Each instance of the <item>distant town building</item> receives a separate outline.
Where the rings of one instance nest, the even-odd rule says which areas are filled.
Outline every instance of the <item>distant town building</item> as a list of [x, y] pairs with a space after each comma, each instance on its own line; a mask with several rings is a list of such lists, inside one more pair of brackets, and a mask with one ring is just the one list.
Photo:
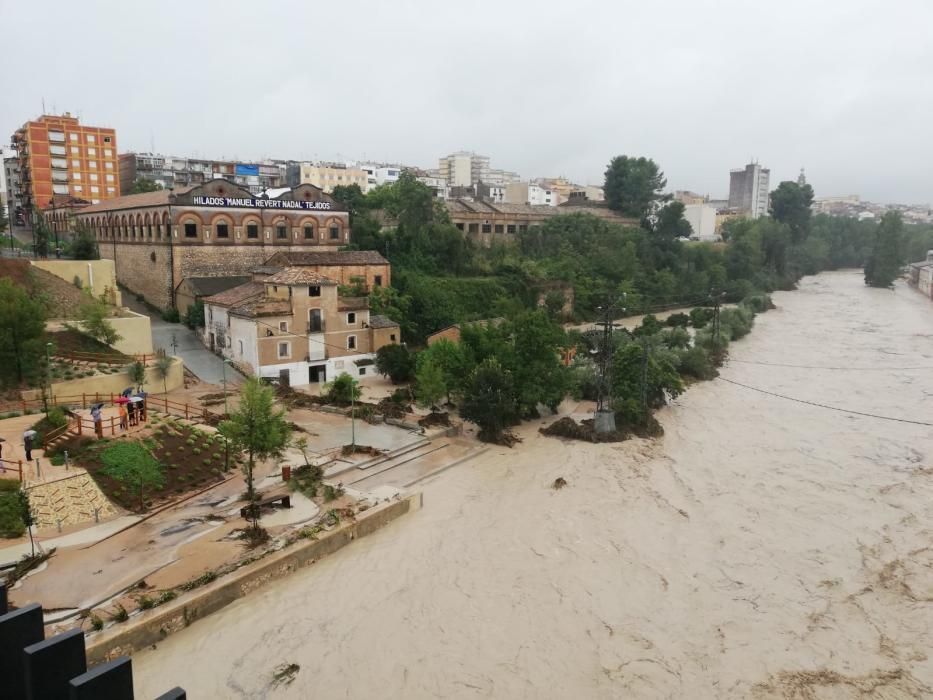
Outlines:
[[519, 181], [519, 176], [514, 172], [491, 168], [489, 157], [466, 151], [461, 151], [439, 158], [438, 176], [445, 180], [450, 187], [469, 187], [481, 182], [488, 184], [503, 185]]
[[276, 252], [334, 250], [350, 242], [349, 216], [346, 208], [312, 185], [302, 185], [280, 192], [276, 198], [255, 197], [247, 190], [225, 179], [213, 179], [203, 184], [126, 196], [85, 206], [76, 213], [77, 219], [87, 224], [96, 236], [102, 258], [114, 260], [118, 282], [161, 309], [175, 306], [178, 287], [186, 278], [225, 277], [249, 274]]
[[[379, 186], [392, 183], [397, 182], [403, 169], [400, 165], [383, 165], [368, 163], [361, 163], [358, 167], [366, 173], [367, 178], [367, 182], [366, 186], [360, 188], [366, 193]], [[352, 165], [348, 163], [348, 168]]]
[[446, 204], [451, 222], [471, 240], [480, 245], [488, 247], [495, 242], [509, 243], [515, 241], [515, 234], [525, 232], [529, 227], [540, 224], [552, 217], [560, 214], [587, 213], [617, 224], [637, 226], [639, 220], [621, 216], [609, 209], [604, 203], [583, 201], [579, 203], [566, 203], [559, 206], [518, 204], [499, 204], [461, 199], [451, 199]]
[[151, 180], [166, 189], [177, 188], [204, 183], [212, 179], [221, 178], [226, 179], [256, 194], [268, 188], [282, 187], [285, 180], [285, 163], [280, 161], [246, 162], [193, 158], [160, 154], [128, 152], [119, 155], [121, 191], [126, 194], [132, 193], [133, 184], [139, 178]]
[[742, 169], [732, 170], [730, 174], [729, 207], [752, 218], [758, 218], [767, 214], [769, 207], [769, 186], [770, 170], [757, 163], [750, 163]]
[[559, 197], [554, 191], [534, 183], [527, 182], [511, 183], [505, 187], [505, 202], [511, 204], [546, 205], [556, 207], [559, 203]]
[[717, 228], [717, 208], [701, 203], [699, 204], [686, 204], [684, 210], [684, 218], [690, 223], [692, 230], [691, 239], [702, 241], [715, 241], [720, 239]]
[[301, 184], [309, 184], [321, 189], [326, 193], [331, 193], [336, 186], [347, 186], [357, 184], [365, 193], [369, 188], [369, 174], [360, 167], [339, 163], [326, 163], [290, 162], [287, 167], [286, 178], [286, 184], [290, 187], [295, 187]]
[[12, 135], [11, 142], [17, 156], [19, 171], [12, 198], [20, 208], [24, 222], [33, 224], [40, 213], [51, 205], [55, 196], [70, 196], [97, 202], [118, 197], [121, 193], [115, 129], [80, 124], [77, 118], [66, 112], [62, 115], [42, 115], [36, 120], [27, 122]]
[[704, 196], [691, 191], [678, 190], [674, 192], [673, 197], [674, 201], [678, 201], [686, 205], [697, 205], [706, 203], [708, 198]]
[[417, 176], [417, 180], [432, 189], [436, 198], [444, 200], [448, 199], [450, 190], [447, 181], [440, 177], [435, 175], [422, 175]]
[[344, 371], [355, 378], [375, 374], [375, 352], [384, 345], [400, 342], [399, 324], [384, 316], [371, 314], [367, 296], [344, 296], [341, 292], [340, 274], [346, 275], [348, 269], [373, 267], [382, 270], [388, 284], [389, 262], [373, 251], [349, 251], [322, 254], [333, 264], [319, 265], [317, 260], [321, 255], [279, 254], [255, 271], [251, 281], [204, 299], [205, 312], [204, 342], [213, 350], [234, 362], [242, 371], [259, 377], [276, 379], [287, 386], [329, 382]]

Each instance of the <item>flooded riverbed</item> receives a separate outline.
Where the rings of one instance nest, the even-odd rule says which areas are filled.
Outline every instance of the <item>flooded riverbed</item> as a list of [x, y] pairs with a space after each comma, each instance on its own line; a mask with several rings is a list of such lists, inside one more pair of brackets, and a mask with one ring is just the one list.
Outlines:
[[[667, 435], [660, 441], [591, 446], [542, 438], [533, 424], [521, 428], [525, 442], [512, 450], [497, 448], [426, 483], [423, 510], [181, 632], [134, 659], [138, 696], [151, 697], [177, 682], [194, 698], [918, 698], [933, 695], [933, 548], [933, 434], [930, 427], [840, 412], [776, 397], [721, 380], [695, 385], [660, 416]], [[734, 345], [722, 377], [783, 396], [883, 416], [933, 423], [933, 305], [911, 289], [867, 290], [858, 272], [838, 272], [805, 279], [797, 292], [775, 294], [778, 309], [758, 317], [752, 335]], [[291, 685], [272, 686], [274, 668], [283, 662], [301, 665]], [[549, 486], [560, 475], [570, 484], [557, 492]]]

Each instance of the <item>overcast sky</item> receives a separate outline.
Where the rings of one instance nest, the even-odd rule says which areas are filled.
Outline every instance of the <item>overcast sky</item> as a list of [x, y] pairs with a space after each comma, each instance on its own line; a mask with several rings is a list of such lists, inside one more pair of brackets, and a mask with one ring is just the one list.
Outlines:
[[795, 178], [803, 165], [818, 196], [856, 193], [877, 202], [933, 202], [933, 0], [660, 0], [440, 2], [372, 1], [299, 2], [216, 0], [96, 1], [0, 0], [5, 70], [0, 127], [7, 134], [45, 108], [77, 113], [85, 123], [116, 127], [119, 149], [221, 158], [372, 159], [436, 168], [438, 156], [463, 148], [491, 156], [493, 166], [518, 171], [524, 178], [564, 175], [581, 184], [601, 184], [607, 162], [615, 153], [653, 157], [667, 174], [669, 187], [726, 196], [729, 170], [754, 158], [772, 170], [772, 182]]

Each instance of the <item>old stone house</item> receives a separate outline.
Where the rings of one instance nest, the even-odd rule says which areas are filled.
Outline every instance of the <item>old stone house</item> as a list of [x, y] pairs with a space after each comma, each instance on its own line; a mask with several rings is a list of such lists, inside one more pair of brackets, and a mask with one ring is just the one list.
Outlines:
[[73, 216], [87, 224], [96, 235], [102, 258], [114, 260], [118, 281], [159, 308], [176, 307], [178, 288], [186, 278], [246, 276], [278, 252], [306, 252], [335, 250], [350, 243], [349, 215], [345, 208], [317, 187], [307, 184], [288, 189], [274, 197], [256, 197], [247, 190], [225, 179], [215, 179], [200, 185], [118, 197], [84, 207]]

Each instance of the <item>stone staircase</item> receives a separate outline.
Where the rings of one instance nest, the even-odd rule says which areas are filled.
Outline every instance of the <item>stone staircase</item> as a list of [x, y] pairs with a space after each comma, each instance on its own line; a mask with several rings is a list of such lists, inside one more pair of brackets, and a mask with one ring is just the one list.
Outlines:
[[119, 510], [104, 496], [93, 479], [82, 469], [80, 473], [54, 481], [34, 485], [27, 488], [37, 528], [42, 529], [57, 527], [60, 523], [62, 527], [91, 522], [95, 522], [95, 510], [101, 519], [117, 514]]

